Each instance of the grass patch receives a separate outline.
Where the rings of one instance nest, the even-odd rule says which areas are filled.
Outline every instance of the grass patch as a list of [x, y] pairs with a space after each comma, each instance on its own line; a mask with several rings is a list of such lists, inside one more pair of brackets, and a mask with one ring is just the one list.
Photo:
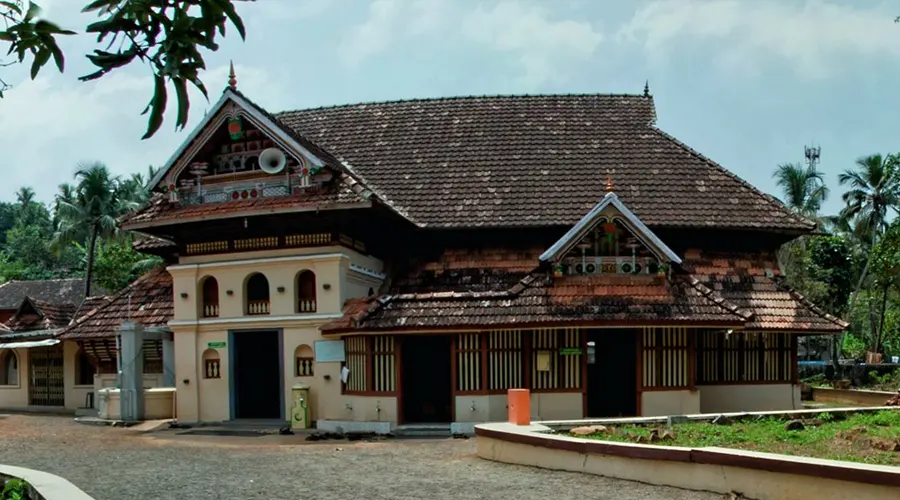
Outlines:
[[[691, 447], [704, 447], [713, 446], [755, 451], [887, 465], [900, 466], [900, 451], [889, 451], [895, 448], [900, 450], [900, 411], [885, 410], [877, 412], [858, 413], [842, 419], [826, 412], [805, 420], [803, 430], [785, 430], [787, 419], [771, 417], [759, 420], [747, 419], [724, 425], [717, 425], [707, 421], [676, 424], [671, 428], [675, 438], [653, 442], [661, 445]], [[617, 425], [607, 427], [607, 431], [580, 437], [619, 442], [646, 442], [657, 428], [662, 433], [659, 425]]]

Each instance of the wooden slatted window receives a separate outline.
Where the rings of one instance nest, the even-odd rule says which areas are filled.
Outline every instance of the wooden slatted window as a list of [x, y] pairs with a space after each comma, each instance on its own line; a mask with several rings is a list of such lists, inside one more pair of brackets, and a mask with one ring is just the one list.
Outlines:
[[459, 334], [456, 339], [455, 348], [456, 369], [457, 379], [455, 380], [457, 393], [476, 393], [482, 391], [482, 335], [477, 333], [471, 333], [467, 334]]
[[491, 331], [487, 335], [488, 390], [502, 392], [512, 388], [522, 388], [524, 371], [523, 364], [523, 337], [521, 331], [511, 330], [502, 330], [498, 331]]
[[396, 357], [395, 340], [393, 336], [376, 336], [371, 338], [371, 342], [373, 346], [372, 353], [373, 379], [373, 391], [381, 393], [391, 393], [395, 391], [396, 385]]
[[367, 390], [368, 343], [368, 338], [359, 336], [357, 337], [349, 337], [345, 339], [346, 362], [346, 366], [350, 371], [348, 379], [344, 386], [345, 392], [350, 393], [356, 392], [361, 394]]
[[582, 359], [583, 354], [580, 331], [569, 327], [568, 329], [541, 329], [532, 331], [530, 355], [531, 388], [536, 391], [553, 391], [575, 389], [581, 389]]
[[727, 335], [721, 331], [707, 331], [698, 333], [697, 346], [697, 384], [759, 383], [790, 382], [793, 378], [793, 357], [795, 348], [793, 338], [790, 334], [768, 332], [737, 332]]
[[345, 337], [346, 360], [345, 364], [350, 370], [348, 381], [344, 386], [344, 393], [364, 393], [368, 394], [377, 393], [395, 393], [397, 386], [396, 376], [397, 368], [397, 355], [396, 342], [394, 336], [377, 336], [363, 337]]
[[685, 328], [666, 328], [644, 328], [642, 332], [642, 351], [641, 358], [643, 370], [642, 384], [643, 388], [684, 388], [690, 386], [690, 332]]

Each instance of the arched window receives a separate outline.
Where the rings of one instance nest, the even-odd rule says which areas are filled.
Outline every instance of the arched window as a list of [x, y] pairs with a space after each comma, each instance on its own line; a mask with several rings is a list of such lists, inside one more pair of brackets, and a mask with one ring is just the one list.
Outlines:
[[3, 351], [0, 351], [0, 385], [18, 385], [19, 376], [18, 378], [19, 369], [18, 359], [14, 351], [10, 350]]
[[309, 313], [316, 312], [316, 281], [315, 274], [309, 270], [305, 270], [298, 273], [296, 281], [297, 299], [297, 313]]
[[202, 353], [202, 357], [204, 369], [203, 379], [217, 379], [221, 378], [221, 367], [219, 353], [213, 349], [207, 349]]
[[210, 276], [202, 279], [201, 292], [201, 313], [202, 317], [219, 317], [219, 301], [218, 284], [216, 278]]
[[269, 314], [270, 297], [269, 292], [269, 284], [267, 279], [262, 273], [255, 273], [247, 279], [245, 286], [246, 314], [253, 315]]
[[295, 353], [295, 376], [300, 377], [309, 377], [314, 375], [314, 356], [312, 348], [309, 345], [303, 344], [296, 348]]

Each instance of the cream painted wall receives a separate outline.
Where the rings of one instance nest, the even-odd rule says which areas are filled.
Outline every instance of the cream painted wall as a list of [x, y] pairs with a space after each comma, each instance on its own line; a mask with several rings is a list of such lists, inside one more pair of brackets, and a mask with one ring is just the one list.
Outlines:
[[65, 400], [65, 407], [68, 409], [76, 409], [85, 407], [87, 393], [94, 391], [94, 385], [76, 385], [77, 355], [79, 349], [77, 343], [70, 341], [63, 341], [63, 356]]
[[[295, 377], [295, 350], [304, 344], [314, 351], [316, 340], [322, 340], [318, 327], [340, 316], [345, 299], [368, 296], [368, 289], [378, 290], [381, 280], [370, 273], [380, 273], [384, 267], [381, 261], [347, 248], [334, 246], [181, 258], [178, 265], [168, 268], [173, 277], [175, 312], [170, 326], [174, 332], [177, 397], [177, 418], [184, 422], [229, 420], [231, 416], [229, 385], [228, 331], [280, 329], [282, 333], [284, 376], [284, 411], [287, 418], [292, 400], [292, 387], [300, 382], [310, 387], [310, 419], [365, 420], [397, 420], [396, 398], [349, 396], [341, 395], [340, 363], [316, 363], [312, 377]], [[244, 315], [244, 281], [253, 272], [262, 272], [270, 283], [270, 315], [250, 316]], [[312, 270], [316, 275], [317, 312], [298, 314], [295, 310], [295, 279], [301, 270]], [[199, 282], [206, 276], [214, 276], [219, 283], [219, 318], [201, 318], [199, 300], [202, 296]], [[226, 347], [219, 349], [221, 379], [204, 379], [202, 357], [210, 342], [226, 342]], [[349, 268], [351, 264], [370, 271], [362, 272]], [[286, 291], [278, 293], [278, 287], [284, 287]]]
[[559, 420], [578, 419], [583, 418], [583, 400], [581, 392], [568, 392], [564, 393], [531, 393], [531, 415], [538, 420]]
[[641, 416], [648, 417], [654, 416], [685, 415], [700, 413], [701, 401], [701, 395], [699, 390], [692, 391], [688, 390], [682, 390], [680, 391], [649, 391], [641, 393]]
[[[27, 349], [14, 349], [15, 353], [18, 359], [18, 383], [15, 385], [0, 385], [0, 408], [22, 408], [28, 406], [28, 379], [26, 367], [28, 366], [27, 355]], [[5, 350], [0, 349], [0, 354], [4, 354]]]
[[[269, 282], [270, 316], [296, 316], [296, 278], [298, 273], [308, 269], [316, 274], [316, 288], [317, 314], [339, 314], [346, 299], [353, 297], [365, 297], [370, 287], [376, 290], [381, 283], [380, 279], [350, 270], [350, 263], [379, 273], [384, 266], [379, 260], [342, 247], [312, 248], [246, 253], [186, 258], [168, 269], [173, 278], [174, 302], [174, 321], [195, 321], [200, 318], [201, 280], [209, 275], [217, 279], [219, 292], [219, 319], [244, 317], [245, 305], [244, 283], [250, 275], [257, 272], [264, 274]], [[277, 292], [279, 287], [284, 287], [284, 292]], [[186, 292], [186, 299], [180, 296]]]
[[700, 394], [700, 412], [705, 413], [715, 413], [753, 411], [772, 411], [802, 409], [799, 387], [788, 384], [763, 384], [759, 385], [720, 385], [698, 386]]

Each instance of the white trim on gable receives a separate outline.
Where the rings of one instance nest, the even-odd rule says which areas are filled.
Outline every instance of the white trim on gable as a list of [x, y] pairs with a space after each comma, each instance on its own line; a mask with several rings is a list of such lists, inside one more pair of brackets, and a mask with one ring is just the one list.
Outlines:
[[282, 127], [267, 117], [241, 96], [227, 88], [223, 93], [221, 97], [203, 119], [188, 136], [151, 181], [149, 185], [154, 188], [158, 186], [174, 167], [178, 161], [188, 150], [191, 145], [220, 113], [230, 100], [244, 112], [255, 126], [265, 129], [265, 132], [274, 135], [273, 139], [293, 154], [301, 156], [314, 166], [321, 167], [325, 165], [324, 161], [313, 154], [282, 129]]
[[664, 243], [630, 210], [622, 203], [614, 193], [610, 192], [599, 202], [580, 220], [566, 233], [539, 257], [540, 261], [545, 262], [556, 260], [562, 257], [596, 225], [604, 209], [610, 206], [616, 209], [627, 222], [640, 240], [661, 259], [681, 265], [682, 259]]

